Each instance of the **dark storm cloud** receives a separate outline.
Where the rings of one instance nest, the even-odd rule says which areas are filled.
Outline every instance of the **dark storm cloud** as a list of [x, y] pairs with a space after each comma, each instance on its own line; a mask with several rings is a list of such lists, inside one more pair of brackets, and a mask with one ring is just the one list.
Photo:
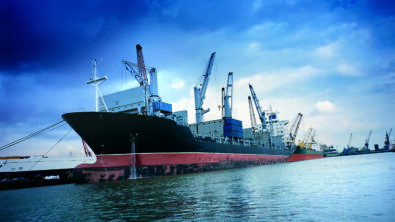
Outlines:
[[146, 10], [145, 1], [57, 1], [45, 0], [31, 1], [17, 0], [9, 1], [1, 0], [0, 5], [1, 32], [0, 39], [0, 49], [1, 53], [0, 66], [0, 71], [17, 72], [19, 73], [24, 71], [38, 69], [53, 65], [57, 62], [62, 62], [63, 58], [72, 56], [82, 51], [87, 50], [95, 43], [110, 39], [121, 31], [125, 24], [132, 24], [138, 21], [144, 14]]

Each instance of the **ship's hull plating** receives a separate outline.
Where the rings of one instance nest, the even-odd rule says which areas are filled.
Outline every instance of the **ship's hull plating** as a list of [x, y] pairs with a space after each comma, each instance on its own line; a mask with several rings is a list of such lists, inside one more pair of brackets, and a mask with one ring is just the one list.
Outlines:
[[138, 115], [117, 113], [100, 113], [91, 112], [87, 113], [69, 113], [62, 116], [69, 124], [86, 142], [96, 154], [97, 160], [94, 164], [82, 164], [77, 166], [74, 171], [74, 178], [77, 183], [87, 183], [128, 179], [203, 172], [214, 170], [262, 165], [286, 162], [295, 149], [281, 150], [276, 150], [260, 147], [218, 143], [210, 139], [202, 140], [195, 139], [188, 127], [180, 126], [173, 121], [168, 119]]
[[84, 164], [77, 166], [74, 170], [74, 178], [77, 183], [89, 183], [139, 178], [174, 175], [193, 173], [197, 173], [215, 170], [243, 167], [247, 167], [287, 162], [289, 156], [277, 155], [234, 154], [212, 153], [148, 153], [146, 154], [140, 154], [102, 155], [97, 155], [97, 162], [94, 164]]

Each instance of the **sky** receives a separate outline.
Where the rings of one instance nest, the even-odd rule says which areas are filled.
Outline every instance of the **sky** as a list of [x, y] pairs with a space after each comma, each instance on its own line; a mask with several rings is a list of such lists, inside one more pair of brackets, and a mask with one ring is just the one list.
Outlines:
[[[189, 123], [195, 123], [193, 88], [202, 74], [212, 52], [217, 52], [203, 108], [211, 108], [204, 120], [220, 119], [221, 115], [217, 107], [221, 102], [221, 88], [225, 86], [228, 72], [234, 72], [233, 118], [242, 120], [244, 128], [250, 126], [248, 102], [249, 91], [248, 84], [252, 84], [263, 108], [276, 110], [280, 119], [292, 121], [300, 111], [303, 115], [299, 138], [310, 128], [316, 129], [316, 140], [321, 143], [342, 147], [346, 146], [352, 133], [351, 145], [362, 147], [370, 131], [373, 131], [370, 144], [383, 145], [385, 133], [395, 126], [395, 4], [388, 1], [349, 0], [329, 1], [301, 0], [258, 0], [248, 1], [218, 0], [168, 0], [115, 1], [95, 0], [91, 1], [13, 0], [0, 0], [0, 147], [61, 120], [61, 115], [66, 112], [95, 110], [95, 90], [85, 83], [92, 74], [92, 60], [98, 59], [98, 74], [110, 78], [100, 86], [102, 93], [106, 94], [137, 86], [120, 61], [125, 60], [136, 62], [135, 44], [142, 44], [145, 65], [158, 68], [159, 94], [163, 101], [173, 104], [173, 111], [188, 110]], [[1, 151], [0, 156], [15, 155], [42, 155], [48, 152], [54, 156], [81, 155], [82, 144], [78, 136], [66, 125], [49, 133]], [[70, 132], [55, 148], [54, 145], [66, 132]]]

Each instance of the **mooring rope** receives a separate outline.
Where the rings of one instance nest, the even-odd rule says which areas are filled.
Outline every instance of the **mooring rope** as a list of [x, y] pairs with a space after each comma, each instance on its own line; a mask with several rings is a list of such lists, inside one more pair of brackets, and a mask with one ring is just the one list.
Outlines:
[[26, 136], [16, 140], [12, 142], [1, 147], [0, 146], [0, 151], [1, 151], [8, 148], [25, 141], [33, 137], [40, 135], [49, 130], [53, 128], [54, 129], [55, 129], [64, 125], [58, 126], [60, 124], [64, 122], [64, 120], [62, 120], [58, 122], [51, 125], [47, 127], [32, 133]]
[[44, 158], [45, 158], [48, 153], [58, 144], [73, 130], [71, 129], [70, 129], [66, 132], [67, 133], [63, 135], [49, 150], [43, 155], [42, 155], [41, 159], [31, 166], [29, 170], [32, 170], [38, 163], [39, 162]]

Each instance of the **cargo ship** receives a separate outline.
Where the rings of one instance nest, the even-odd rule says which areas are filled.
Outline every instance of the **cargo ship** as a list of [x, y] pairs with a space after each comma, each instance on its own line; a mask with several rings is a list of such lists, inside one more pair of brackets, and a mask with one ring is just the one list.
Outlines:
[[291, 162], [316, 159], [324, 158], [324, 152], [322, 151], [317, 150], [313, 148], [316, 144], [315, 140], [314, 139], [315, 131], [311, 128], [310, 128], [304, 137], [303, 141], [299, 141], [298, 145], [295, 151], [289, 159], [288, 161]]
[[335, 157], [340, 155], [336, 148], [332, 147], [334, 146], [328, 146], [330, 147], [326, 147], [323, 149], [324, 157]]
[[324, 154], [322, 151], [318, 151], [316, 150], [303, 148], [299, 146], [298, 145], [295, 151], [289, 159], [289, 162], [291, 162], [307, 160], [317, 159], [324, 158]]
[[[122, 62], [141, 86], [110, 94], [96, 97], [96, 112], [82, 112], [66, 113], [61, 116], [90, 147], [97, 157], [97, 161], [92, 164], [80, 164], [74, 170], [74, 178], [77, 183], [90, 183], [183, 174], [194, 173], [233, 168], [255, 166], [287, 162], [289, 158], [295, 150], [297, 146], [285, 146], [281, 139], [267, 132], [263, 132], [249, 136], [245, 136], [241, 121], [232, 118], [231, 113], [233, 73], [229, 72], [226, 93], [223, 89], [223, 118], [210, 121], [203, 121], [203, 114], [208, 113], [202, 107], [215, 53], [211, 54], [206, 70], [194, 90], [195, 94], [196, 123], [188, 125], [188, 115], [186, 110], [173, 112], [171, 104], [163, 102], [158, 95], [156, 68], [149, 68], [150, 82], [146, 75], [146, 69], [142, 58], [141, 45], [136, 45], [138, 65], [126, 61]], [[98, 78], [96, 70], [96, 62], [94, 62], [94, 76], [87, 84], [93, 84], [99, 93], [98, 86], [108, 77]]]
[[247, 145], [245, 141], [232, 139], [219, 141], [208, 137], [194, 137], [189, 127], [180, 125], [173, 120], [159, 117], [124, 113], [81, 112], [77, 113], [67, 113], [62, 116], [70, 125], [87, 143], [96, 155], [97, 161], [93, 164], [80, 164], [74, 170], [74, 178], [77, 183], [87, 183], [138, 178], [194, 173], [231, 168], [253, 166], [286, 162], [295, 149], [273, 149], [268, 147], [258, 146], [251, 143]]

